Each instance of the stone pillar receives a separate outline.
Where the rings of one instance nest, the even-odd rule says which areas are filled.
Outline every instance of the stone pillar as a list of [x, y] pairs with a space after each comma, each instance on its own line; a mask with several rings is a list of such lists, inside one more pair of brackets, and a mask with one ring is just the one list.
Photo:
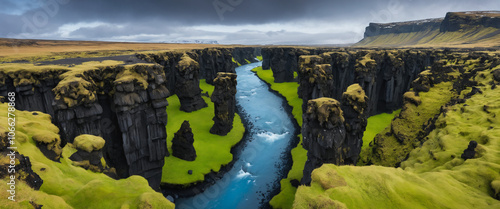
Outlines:
[[199, 75], [200, 65], [190, 57], [186, 54], [184, 54], [181, 59], [181, 60], [177, 65], [175, 91], [180, 101], [181, 105], [180, 109], [186, 112], [190, 112], [198, 110], [208, 106], [201, 96], [201, 90], [199, 86]]
[[353, 84], [347, 88], [346, 92], [343, 93], [342, 98], [342, 105], [343, 115], [345, 120], [344, 124], [347, 132], [343, 152], [344, 165], [345, 164], [357, 165], [356, 164], [358, 160], [361, 149], [363, 142], [362, 138], [367, 125], [367, 114], [368, 98], [362, 88], [359, 84]]
[[233, 123], [235, 112], [236, 102], [235, 98], [237, 81], [236, 80], [237, 75], [233, 73], [225, 73], [219, 72], [217, 78], [214, 79], [215, 89], [211, 97], [211, 101], [215, 103], [215, 115], [213, 119], [214, 123], [213, 127], [210, 129], [210, 133], [219, 135], [223, 136], [230, 132], [233, 127]]
[[303, 124], [302, 128], [303, 140], [303, 147], [308, 151], [307, 156], [308, 158], [303, 173], [302, 184], [310, 184], [311, 180], [311, 172], [325, 163], [333, 163], [339, 165], [344, 163], [342, 152], [344, 142], [346, 137], [346, 130], [344, 124], [344, 118], [340, 103], [333, 98], [322, 98], [309, 100], [307, 104], [307, 110], [303, 115]]
[[190, 127], [189, 121], [184, 121], [181, 126], [181, 127], [178, 132], [176, 132], [172, 141], [172, 155], [178, 158], [188, 161], [193, 161], [196, 159], [197, 155], [196, 156], [196, 151], [193, 145], [194, 141], [194, 136]]

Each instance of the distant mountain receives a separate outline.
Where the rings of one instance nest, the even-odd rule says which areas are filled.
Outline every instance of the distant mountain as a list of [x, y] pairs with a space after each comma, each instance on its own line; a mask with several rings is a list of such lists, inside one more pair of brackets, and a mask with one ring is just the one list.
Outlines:
[[370, 23], [365, 32], [364, 39], [353, 46], [382, 47], [402, 47], [406, 46], [423, 47], [435, 46], [438, 47], [485, 47], [500, 46], [500, 11], [473, 11], [469, 12], [448, 12], [444, 18], [438, 18], [403, 22], [387, 23]]

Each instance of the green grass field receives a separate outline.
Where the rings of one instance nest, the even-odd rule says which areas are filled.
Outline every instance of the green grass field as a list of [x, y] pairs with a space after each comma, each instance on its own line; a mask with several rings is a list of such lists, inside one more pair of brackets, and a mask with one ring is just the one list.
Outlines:
[[[241, 140], [245, 131], [244, 127], [238, 114], [236, 114], [234, 119], [233, 128], [226, 136], [213, 135], [209, 131], [213, 124], [212, 118], [214, 117], [214, 105], [208, 97], [204, 97], [208, 107], [189, 113], [180, 111], [180, 104], [178, 96], [174, 95], [168, 98], [169, 104], [167, 108], [168, 117], [167, 132], [167, 142], [170, 154], [172, 153], [171, 146], [171, 141], [174, 135], [179, 129], [184, 120], [189, 120], [194, 136], [194, 145], [197, 155], [196, 161], [188, 161], [182, 160], [171, 155], [165, 158], [165, 165], [163, 169], [162, 183], [181, 185], [188, 186], [203, 181], [206, 174], [210, 173], [211, 171], [218, 172], [222, 166], [227, 164], [232, 161], [233, 156], [230, 152], [231, 148]], [[204, 93], [208, 91], [211, 96], [215, 86], [207, 84], [203, 78], [200, 82], [200, 87]], [[193, 170], [192, 176], [188, 174], [188, 170]]]

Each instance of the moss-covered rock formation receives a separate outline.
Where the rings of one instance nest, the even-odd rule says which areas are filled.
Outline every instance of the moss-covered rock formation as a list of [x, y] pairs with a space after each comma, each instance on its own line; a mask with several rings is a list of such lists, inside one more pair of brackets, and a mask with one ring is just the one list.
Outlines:
[[367, 109], [368, 99], [364, 91], [359, 84], [354, 84], [349, 86], [342, 96], [341, 107], [343, 111], [343, 116], [345, 120], [346, 138], [343, 147], [346, 147], [342, 151], [343, 156], [344, 164], [356, 165], [357, 164], [363, 143], [363, 135], [366, 129], [367, 123]]
[[346, 133], [344, 123], [344, 119], [340, 104], [340, 103], [332, 98], [321, 98], [310, 100], [307, 104], [307, 110], [303, 116], [303, 124], [302, 128], [303, 142], [303, 146], [307, 151], [307, 160], [303, 172], [302, 184], [309, 184], [311, 180], [310, 177], [312, 170], [321, 166], [322, 164], [327, 163], [343, 164], [342, 149], [343, 149], [342, 145], [345, 139]]
[[210, 133], [219, 135], [224, 136], [232, 130], [233, 126], [233, 122], [235, 113], [236, 105], [236, 101], [235, 97], [236, 93], [236, 87], [237, 83], [236, 78], [236, 74], [232, 73], [218, 73], [218, 77], [213, 80], [215, 87], [214, 91], [211, 97], [211, 101], [214, 102], [215, 108], [215, 115], [213, 119], [214, 124], [210, 130]]
[[183, 160], [189, 161], [193, 161], [196, 159], [197, 155], [196, 156], [196, 151], [193, 145], [194, 141], [192, 130], [190, 126], [189, 121], [184, 121], [181, 126], [181, 127], [178, 132], [176, 132], [172, 141], [172, 155]]
[[[0, 201], [1, 206], [7, 208], [36, 208], [41, 206], [45, 208], [150, 208], [174, 208], [173, 204], [164, 198], [162, 194], [154, 191], [143, 177], [135, 176], [119, 180], [115, 180], [101, 173], [95, 173], [74, 165], [74, 161], [70, 160], [69, 156], [76, 151], [67, 144], [63, 149], [63, 153], [58, 162], [48, 159], [37, 146], [33, 137], [40, 133], [49, 132], [57, 136], [59, 129], [51, 121], [51, 115], [39, 112], [32, 112], [16, 110], [16, 137], [14, 141], [17, 148], [16, 161], [16, 191], [15, 202], [7, 199], [10, 180], [5, 178], [0, 179], [0, 194], [4, 197]], [[7, 132], [7, 115], [0, 115], [0, 133]], [[0, 106], [0, 112], [7, 112], [8, 105], [3, 102]], [[4, 162], [6, 155], [2, 154], [0, 162]], [[1, 140], [5, 139], [3, 134]]]
[[[20, 64], [16, 66], [8, 64], [0, 66], [0, 71], [6, 87], [0, 94], [6, 95], [8, 91], [16, 91], [16, 100], [32, 101], [41, 105], [28, 105], [22, 102], [16, 104], [16, 108], [23, 110], [33, 110], [42, 111], [52, 114], [54, 123], [58, 125], [61, 131], [61, 141], [58, 135], [46, 134], [34, 137], [43, 151], [50, 158], [56, 160], [61, 152], [58, 144], [74, 143], [74, 138], [82, 134], [89, 134], [102, 137], [107, 141], [102, 153], [111, 167], [115, 167], [119, 176], [123, 178], [132, 175], [142, 175], [150, 180], [152, 186], [158, 189], [161, 176], [161, 169], [165, 155], [167, 155], [165, 126], [167, 118], [165, 108], [168, 103], [165, 99], [169, 94], [165, 86], [165, 76], [162, 67], [154, 64], [137, 64], [125, 65], [121, 62], [115, 61], [105, 61], [101, 62], [90, 62], [72, 66]], [[17, 87], [32, 85], [31, 89]], [[39, 91], [47, 88], [51, 91]], [[145, 143], [141, 143], [142, 139], [147, 139]]]
[[[500, 122], [497, 118], [500, 113], [498, 83], [494, 77], [494, 71], [500, 67], [499, 56], [479, 53], [470, 54], [457, 54], [446, 60], [447, 65], [440, 67], [441, 71], [447, 69], [451, 71], [443, 73], [452, 77], [451, 80], [446, 80], [430, 85], [427, 92], [417, 92], [422, 102], [418, 106], [412, 102], [405, 102], [406, 109], [402, 110], [400, 117], [394, 120], [392, 126], [387, 129], [405, 128], [408, 133], [418, 130], [425, 131], [423, 139], [421, 134], [416, 134], [412, 139], [422, 139], [415, 142], [415, 146], [409, 153], [406, 160], [400, 163], [400, 168], [376, 166], [344, 166], [326, 165], [314, 171], [311, 187], [300, 186], [295, 196], [294, 208], [305, 208], [315, 205], [319, 206], [359, 208], [500, 208], [499, 193], [500, 161], [499, 148], [500, 132]], [[422, 122], [433, 127], [429, 129], [418, 124], [412, 129], [409, 123], [395, 122], [402, 117], [413, 117], [412, 122]], [[477, 146], [473, 149], [475, 153], [472, 158], [465, 160], [460, 157], [473, 141], [477, 142]], [[397, 145], [383, 149], [386, 156], [395, 155], [405, 145]], [[439, 79], [438, 72], [431, 70], [422, 74], [432, 80]], [[436, 115], [428, 117], [427, 111], [437, 111]], [[416, 92], [412, 92], [410, 97], [415, 97]], [[386, 135], [386, 131], [379, 135]]]
[[298, 77], [300, 86], [298, 90], [299, 96], [306, 101], [312, 99], [325, 96], [341, 100], [343, 92], [347, 90], [347, 87], [357, 82], [364, 90], [369, 99], [367, 109], [367, 115], [373, 115], [398, 109], [403, 103], [403, 94], [410, 89], [410, 84], [417, 76], [422, 71], [436, 61], [439, 57], [444, 56], [442, 52], [430, 50], [383, 50], [379, 51], [359, 50], [350, 50], [332, 49], [328, 50], [327, 49], [310, 52], [315, 53], [324, 52], [318, 55], [305, 55], [300, 57], [298, 65], [300, 66]]
[[318, 98], [323, 97], [333, 97], [331, 89], [333, 88], [333, 80], [332, 69], [330, 64], [324, 64], [323, 58], [317, 55], [305, 55], [299, 57], [299, 68], [298, 72], [299, 84], [298, 92], [299, 96], [304, 102], [302, 106], [304, 112], [306, 111], [307, 105], [307, 101]]
[[186, 112], [190, 112], [198, 110], [208, 106], [205, 102], [201, 97], [201, 90], [199, 86], [199, 71], [200, 65], [195, 61], [187, 54], [184, 54], [179, 62], [176, 67], [177, 68], [176, 75], [176, 85], [175, 87], [177, 96], [178, 96], [181, 102], [181, 110]]

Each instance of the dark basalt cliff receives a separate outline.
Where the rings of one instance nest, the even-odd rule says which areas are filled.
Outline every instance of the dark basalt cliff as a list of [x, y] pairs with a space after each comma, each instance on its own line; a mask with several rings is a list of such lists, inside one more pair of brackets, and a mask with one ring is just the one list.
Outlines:
[[246, 64], [247, 62], [248, 61], [253, 63], [258, 61], [255, 59], [257, 56], [261, 56], [261, 48], [259, 47], [234, 47], [232, 51], [232, 55], [235, 61], [236, 61], [241, 64]]
[[[323, 97], [330, 97], [339, 100], [342, 98], [342, 94], [351, 84], [358, 83], [364, 90], [369, 99], [367, 110], [367, 115], [372, 115], [397, 109], [402, 105], [403, 99], [402, 95], [410, 89], [410, 83], [415, 79], [420, 72], [424, 70], [438, 59], [441, 54], [431, 50], [413, 50], [351, 51], [345, 51], [331, 48], [330, 52], [326, 52], [319, 55], [313, 55], [303, 56], [299, 58], [299, 63], [300, 69], [298, 75], [299, 85], [298, 93], [306, 105], [307, 100]], [[305, 111], [305, 104], [302, 109]]]
[[312, 53], [309, 50], [300, 48], [284, 47], [270, 47], [266, 48], [262, 48], [263, 64], [263, 70], [272, 69], [274, 77], [274, 81], [277, 83], [290, 82], [294, 80], [294, 72], [298, 72], [298, 58], [302, 55], [307, 55]]
[[[167, 122], [166, 107], [169, 103], [165, 100], [169, 93], [165, 85], [166, 78], [162, 66], [149, 64], [123, 66], [119, 65], [103, 67], [90, 67], [84, 70], [74, 70], [70, 68], [45, 69], [34, 71], [27, 70], [7, 71], [2, 74], [3, 88], [0, 95], [6, 95], [10, 91], [16, 92], [16, 100], [23, 101], [16, 104], [16, 109], [42, 111], [51, 114], [54, 123], [58, 125], [63, 144], [68, 142], [72, 143], [75, 137], [85, 133], [103, 137], [107, 143], [102, 153], [111, 166], [115, 167], [119, 177], [127, 177], [131, 175], [140, 175], [145, 177], [153, 188], [159, 188], [164, 157], [169, 154], [166, 148], [166, 133], [165, 126]], [[27, 85], [33, 87], [28, 89]], [[32, 105], [36, 103], [40, 105]]]
[[235, 114], [236, 106], [236, 101], [235, 97], [236, 93], [236, 87], [237, 83], [236, 78], [236, 74], [232, 73], [218, 73], [217, 79], [214, 79], [215, 88], [213, 93], [211, 97], [211, 101], [214, 102], [215, 108], [215, 115], [213, 119], [214, 124], [210, 130], [210, 133], [224, 136], [232, 130], [233, 126], [233, 122]]

